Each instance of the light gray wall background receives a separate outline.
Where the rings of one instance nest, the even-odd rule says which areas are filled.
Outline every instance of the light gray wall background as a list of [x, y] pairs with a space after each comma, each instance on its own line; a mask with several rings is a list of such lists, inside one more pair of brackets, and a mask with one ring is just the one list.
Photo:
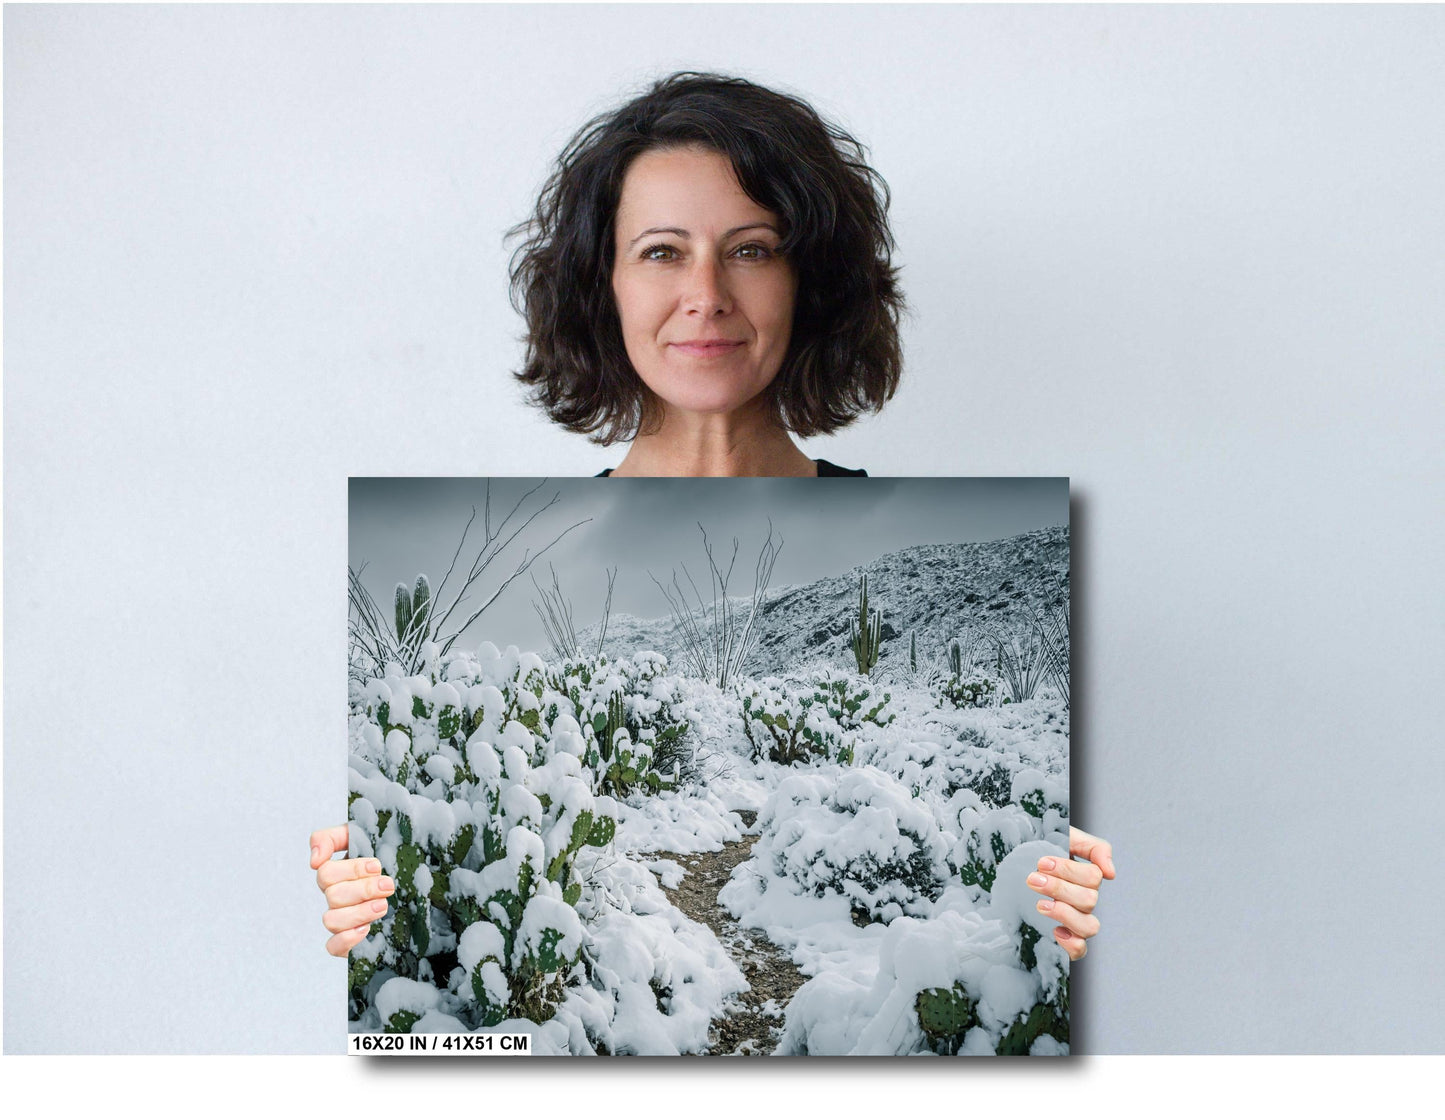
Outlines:
[[683, 66], [733, 71], [801, 93], [864, 139], [888, 182], [908, 298], [907, 381], [885, 413], [809, 450], [880, 475], [1071, 475], [1076, 621], [1075, 821], [1115, 842], [1120, 879], [1104, 891], [1102, 936], [1076, 975], [1076, 1051], [1437, 1051], [1445, 1049], [1437, 857], [1445, 774], [1441, 716], [1445, 383], [1445, 11], [1429, 7], [189, 7], [8, 7], [4, 10], [5, 1050], [338, 1052], [344, 1027], [342, 964], [325, 955], [306, 834], [343, 817], [346, 498], [348, 475], [590, 474], [622, 456], [551, 428], [521, 407], [506, 374], [519, 355], [500, 234], [523, 217], [552, 157], [580, 122], [652, 77]]

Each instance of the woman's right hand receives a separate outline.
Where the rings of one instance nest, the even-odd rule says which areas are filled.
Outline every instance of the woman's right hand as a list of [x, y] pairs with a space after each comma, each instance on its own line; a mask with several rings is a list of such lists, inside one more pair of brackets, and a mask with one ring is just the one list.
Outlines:
[[334, 956], [343, 957], [368, 934], [371, 923], [383, 917], [389, 908], [386, 899], [396, 890], [393, 880], [383, 875], [380, 862], [374, 858], [331, 860], [335, 852], [348, 850], [348, 829], [345, 824], [314, 832], [311, 836], [311, 868], [317, 871], [317, 885], [323, 892], [329, 907], [323, 918], [323, 925], [334, 934], [326, 944], [327, 951]]

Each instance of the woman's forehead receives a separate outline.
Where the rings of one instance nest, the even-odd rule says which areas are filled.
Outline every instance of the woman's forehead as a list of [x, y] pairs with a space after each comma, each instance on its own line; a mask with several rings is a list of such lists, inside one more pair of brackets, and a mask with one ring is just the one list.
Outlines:
[[654, 149], [637, 156], [627, 170], [620, 197], [617, 220], [619, 235], [625, 227], [637, 227], [629, 237], [645, 226], [673, 227], [692, 232], [692, 225], [707, 227], [697, 232], [729, 229], [751, 222], [776, 221], [777, 216], [746, 195], [728, 158], [721, 153], [701, 148]]

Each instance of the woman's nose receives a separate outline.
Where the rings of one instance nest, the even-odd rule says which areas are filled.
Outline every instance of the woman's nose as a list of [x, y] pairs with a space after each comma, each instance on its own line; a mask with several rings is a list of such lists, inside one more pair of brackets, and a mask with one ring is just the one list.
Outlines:
[[731, 309], [731, 300], [721, 263], [709, 258], [698, 258], [687, 274], [687, 285], [684, 295], [684, 310], [709, 316], [728, 313]]

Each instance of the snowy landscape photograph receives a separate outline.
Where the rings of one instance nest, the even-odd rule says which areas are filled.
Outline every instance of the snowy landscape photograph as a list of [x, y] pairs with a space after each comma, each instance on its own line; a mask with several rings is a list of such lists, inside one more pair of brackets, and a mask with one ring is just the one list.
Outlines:
[[528, 1033], [534, 1055], [1066, 1055], [1069, 1051], [1069, 961], [1026, 878], [1043, 855], [1069, 858], [1070, 536], [1068, 478], [506, 478], [351, 478], [348, 514], [349, 857], [375, 857], [396, 884], [386, 912], [348, 958], [350, 1032]]

